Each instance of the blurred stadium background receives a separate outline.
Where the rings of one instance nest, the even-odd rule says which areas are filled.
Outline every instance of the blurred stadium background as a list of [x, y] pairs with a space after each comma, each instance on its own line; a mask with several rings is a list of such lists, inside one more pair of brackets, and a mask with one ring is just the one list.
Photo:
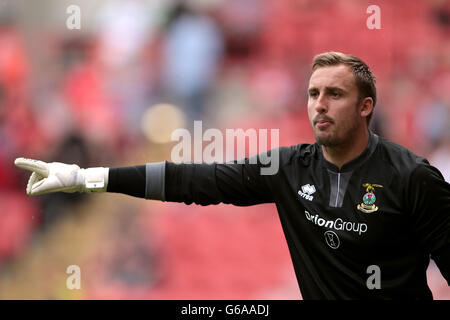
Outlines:
[[[306, 113], [306, 90], [312, 56], [323, 51], [341, 51], [359, 56], [371, 66], [378, 79], [379, 101], [375, 111], [373, 130], [429, 159], [450, 180], [450, 2], [437, 0], [355, 1], [307, 0], [200, 0], [179, 2], [174, 0], [114, 0], [108, 1], [78, 0], [0, 0], [0, 299], [301, 299], [275, 208], [272, 204], [243, 208], [222, 205], [205, 207], [162, 203], [113, 194], [79, 195], [59, 194], [30, 198], [24, 192], [28, 174], [13, 167], [13, 160], [19, 156], [91, 166], [123, 166], [170, 159], [171, 148], [170, 133], [177, 127], [192, 128], [194, 119], [203, 121], [203, 128], [279, 128], [281, 146], [314, 141]], [[450, 299], [450, 289], [432, 262], [428, 271], [428, 280], [436, 299]], [[77, 264], [81, 269], [81, 290], [67, 290], [66, 267]], [[368, 5], [378, 5], [381, 10], [381, 29], [369, 30], [366, 25]], [[77, 5], [81, 10], [81, 28], [70, 30], [66, 25], [69, 5]]]

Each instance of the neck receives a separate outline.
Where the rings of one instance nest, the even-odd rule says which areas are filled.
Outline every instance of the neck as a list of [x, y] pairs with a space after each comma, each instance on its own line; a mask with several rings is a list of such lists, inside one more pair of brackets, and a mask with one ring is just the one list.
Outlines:
[[367, 129], [361, 133], [357, 134], [345, 144], [341, 144], [337, 146], [322, 146], [322, 151], [324, 156], [327, 161], [335, 165], [340, 169], [341, 169], [344, 164], [347, 163], [356, 158], [367, 148], [369, 140], [369, 133]]

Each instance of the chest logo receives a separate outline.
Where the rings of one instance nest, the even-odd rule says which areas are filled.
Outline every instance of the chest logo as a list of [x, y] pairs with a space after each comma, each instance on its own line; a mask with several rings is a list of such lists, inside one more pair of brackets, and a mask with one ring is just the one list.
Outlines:
[[313, 198], [312, 194], [316, 192], [315, 186], [314, 185], [306, 184], [301, 187], [301, 190], [298, 191], [298, 194], [302, 197], [312, 202]]
[[338, 236], [335, 232], [331, 231], [326, 231], [324, 234], [327, 245], [333, 249], [337, 249], [340, 245], [340, 241]]
[[370, 213], [375, 212], [379, 209], [378, 208], [375, 204], [376, 198], [374, 191], [375, 193], [375, 187], [379, 188], [383, 188], [383, 186], [382, 185], [365, 183], [361, 186], [366, 187], [366, 192], [363, 197], [363, 203], [357, 205], [357, 209], [365, 213]]

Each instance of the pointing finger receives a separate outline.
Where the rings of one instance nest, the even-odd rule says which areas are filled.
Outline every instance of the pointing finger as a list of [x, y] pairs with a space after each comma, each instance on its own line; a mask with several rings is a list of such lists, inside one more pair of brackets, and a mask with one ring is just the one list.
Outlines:
[[47, 177], [49, 173], [48, 166], [45, 162], [38, 160], [24, 158], [20, 157], [22, 158], [17, 158], [14, 163], [17, 167], [34, 172], [38, 174], [43, 177]]

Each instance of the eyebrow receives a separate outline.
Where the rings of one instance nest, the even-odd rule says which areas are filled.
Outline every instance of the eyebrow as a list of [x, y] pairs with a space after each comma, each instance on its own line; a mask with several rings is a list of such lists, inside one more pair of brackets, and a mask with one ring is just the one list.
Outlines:
[[[346, 90], [342, 88], [338, 87], [325, 87], [325, 91], [328, 92], [338, 91], [341, 92], [346, 92]], [[308, 89], [308, 91], [309, 93], [314, 91], [318, 91], [319, 90], [315, 87], [312, 87]]]

